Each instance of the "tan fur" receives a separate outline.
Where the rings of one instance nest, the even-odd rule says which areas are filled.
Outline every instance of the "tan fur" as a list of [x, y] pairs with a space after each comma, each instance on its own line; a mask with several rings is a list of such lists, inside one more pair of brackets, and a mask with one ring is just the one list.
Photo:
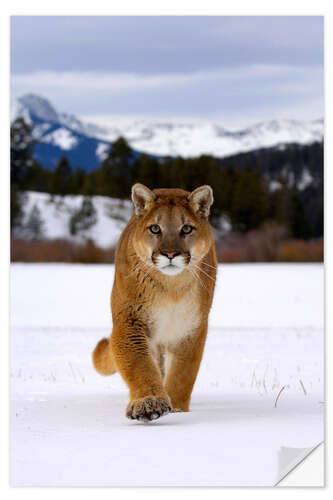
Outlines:
[[[97, 345], [93, 354], [93, 360], [96, 370], [103, 375], [109, 375], [118, 370], [129, 388], [130, 401], [126, 413], [128, 417], [143, 420], [152, 420], [170, 411], [189, 411], [190, 398], [202, 357], [207, 331], [208, 314], [212, 303], [217, 265], [213, 235], [208, 219], [209, 209], [213, 200], [211, 188], [203, 186], [190, 193], [179, 189], [163, 189], [151, 191], [143, 185], [138, 184], [133, 187], [132, 195], [135, 207], [135, 213], [124, 230], [118, 243], [115, 258], [115, 276], [111, 299], [113, 329], [110, 339], [102, 339]], [[189, 235], [181, 232], [185, 224], [195, 228]], [[149, 228], [157, 224], [160, 228], [160, 234], [153, 234]]]

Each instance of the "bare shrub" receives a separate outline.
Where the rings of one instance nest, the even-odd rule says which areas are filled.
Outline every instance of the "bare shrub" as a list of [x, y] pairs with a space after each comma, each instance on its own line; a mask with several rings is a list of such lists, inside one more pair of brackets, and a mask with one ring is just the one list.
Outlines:
[[65, 239], [41, 240], [28, 241], [23, 239], [16, 238], [11, 240], [11, 262], [65, 262], [88, 263], [110, 263], [114, 262], [114, 247], [106, 249], [95, 246], [97, 245], [90, 241], [84, 244], [77, 244]]
[[216, 243], [218, 260], [222, 262], [273, 262], [278, 260], [279, 244], [286, 236], [286, 232], [284, 228], [273, 223], [267, 223], [260, 229], [250, 231], [246, 233], [239, 233], [231, 232], [221, 237]]
[[[285, 239], [283, 230], [276, 227], [267, 226], [261, 229], [247, 233], [230, 233], [218, 239], [216, 243], [217, 258], [219, 262], [227, 263], [248, 262], [323, 262], [323, 239], [312, 241]], [[66, 239], [43, 240], [36, 240], [30, 241], [18, 238], [13, 238], [11, 244], [11, 262], [61, 262], [84, 263], [114, 263], [115, 247], [103, 248], [96, 246], [91, 240], [84, 244], [74, 243]]]
[[282, 240], [286, 238], [287, 232], [283, 227], [272, 223], [266, 223], [261, 230], [250, 231], [246, 235], [246, 257], [248, 262], [274, 262], [278, 260], [279, 256], [279, 246]]
[[284, 262], [323, 262], [324, 253], [323, 238], [321, 238], [315, 241], [293, 240], [295, 239], [285, 241], [279, 245], [279, 261]]
[[73, 261], [79, 263], [110, 263], [114, 262], [114, 248], [104, 249], [97, 246], [92, 241], [88, 241], [85, 245], [77, 245], [74, 250]]
[[218, 239], [216, 243], [217, 257], [219, 262], [231, 263], [242, 262], [323, 262], [323, 239], [311, 241], [288, 239], [286, 230], [282, 227], [275, 224], [265, 224], [261, 229], [250, 231], [247, 233], [236, 233], [232, 232], [225, 235]]

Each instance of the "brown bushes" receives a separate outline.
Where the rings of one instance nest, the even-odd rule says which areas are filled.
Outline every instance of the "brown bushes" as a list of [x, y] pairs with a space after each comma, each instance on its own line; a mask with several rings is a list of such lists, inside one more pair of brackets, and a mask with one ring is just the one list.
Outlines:
[[289, 240], [285, 241], [280, 245], [279, 250], [279, 260], [285, 262], [322, 262], [324, 257], [323, 238], [315, 241]]
[[244, 262], [323, 262], [323, 238], [311, 241], [288, 239], [286, 231], [282, 227], [274, 225], [267, 225], [260, 229], [243, 233], [230, 233], [217, 240], [216, 245], [218, 261], [227, 263]]
[[[323, 239], [312, 241], [286, 239], [284, 231], [280, 228], [267, 226], [263, 229], [249, 232], [244, 234], [240, 233], [230, 233], [217, 240], [216, 245], [218, 261], [226, 263], [249, 262], [323, 262]], [[13, 239], [11, 243], [11, 262], [61, 262], [84, 263], [114, 263], [114, 248], [105, 249], [98, 247], [90, 241], [84, 244], [79, 244], [63, 239], [26, 241], [22, 239]]]
[[285, 237], [286, 232], [282, 227], [274, 225], [265, 225], [262, 229], [250, 231], [246, 233], [237, 233], [231, 232], [220, 238], [216, 243], [218, 260], [222, 262], [274, 262], [278, 260], [278, 252], [279, 242]]
[[114, 260], [114, 248], [104, 249], [96, 246], [93, 242], [89, 241], [84, 244], [77, 244], [65, 239], [43, 240], [39, 240], [29, 241], [21, 239], [12, 239], [11, 244], [11, 262], [61, 262], [84, 263], [112, 263]]

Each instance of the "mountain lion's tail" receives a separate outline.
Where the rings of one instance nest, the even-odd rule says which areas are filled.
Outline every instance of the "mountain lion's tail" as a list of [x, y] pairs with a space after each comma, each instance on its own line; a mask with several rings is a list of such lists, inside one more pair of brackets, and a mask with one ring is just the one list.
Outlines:
[[99, 341], [94, 350], [92, 355], [93, 359], [93, 363], [96, 371], [102, 375], [110, 375], [114, 374], [117, 370], [113, 360], [109, 339], [105, 338]]

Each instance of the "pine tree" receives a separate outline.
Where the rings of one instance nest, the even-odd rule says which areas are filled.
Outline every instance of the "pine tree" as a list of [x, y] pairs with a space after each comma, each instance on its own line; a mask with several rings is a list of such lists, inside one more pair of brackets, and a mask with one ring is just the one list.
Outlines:
[[25, 122], [22, 118], [17, 118], [11, 126], [10, 133], [10, 154], [11, 176], [11, 183], [16, 185], [19, 188], [24, 179], [25, 173], [28, 167], [32, 165], [33, 161], [32, 152], [32, 146], [34, 141], [31, 135], [32, 127]]
[[156, 159], [149, 156], [145, 154], [141, 154], [135, 162], [133, 166], [133, 185], [135, 182], [139, 182], [152, 189], [159, 187], [158, 186], [158, 163]]
[[267, 216], [268, 210], [268, 188], [260, 171], [257, 169], [248, 168], [238, 173], [232, 196], [231, 213], [231, 221], [235, 228], [244, 232], [259, 227], [263, 222]]
[[12, 182], [10, 189], [10, 229], [12, 234], [16, 230], [20, 229], [22, 225], [23, 214], [24, 194], [18, 189], [16, 184]]
[[123, 198], [128, 198], [132, 182], [132, 173], [133, 153], [125, 138], [120, 137], [113, 143], [107, 156], [102, 163], [100, 170], [99, 183], [103, 190], [103, 194], [107, 196]]
[[69, 223], [69, 227], [70, 233], [74, 236], [81, 232], [85, 231], [89, 229], [96, 224], [97, 220], [97, 215], [96, 210], [90, 197], [84, 197], [80, 208], [72, 214]]
[[289, 231], [290, 231], [291, 215], [292, 208], [291, 201], [291, 192], [288, 186], [288, 179], [283, 176], [279, 176], [276, 180], [280, 183], [280, 187], [276, 189], [269, 194], [269, 211], [268, 215], [271, 220], [274, 220]]
[[295, 188], [294, 190], [293, 188], [291, 196], [291, 205], [292, 209], [291, 214], [291, 224], [290, 224], [292, 235], [296, 238], [308, 239], [311, 235], [311, 228], [309, 223], [306, 217], [304, 206]]
[[28, 238], [33, 240], [37, 240], [42, 238], [44, 234], [44, 222], [41, 216], [40, 210], [35, 203], [32, 208], [24, 228], [26, 234]]
[[37, 162], [33, 161], [32, 165], [27, 169], [24, 181], [23, 186], [22, 186], [24, 190], [29, 190], [41, 192], [48, 192], [49, 188], [50, 179], [52, 175], [50, 171], [41, 167]]
[[31, 134], [32, 128], [22, 118], [18, 118], [12, 123], [10, 131], [10, 178], [11, 186], [10, 209], [10, 225], [11, 231], [20, 228], [22, 223], [24, 196], [22, 192], [23, 187], [27, 171], [33, 163], [32, 150], [33, 138], [32, 140]]
[[82, 168], [78, 167], [79, 168], [76, 168], [72, 175], [71, 188], [71, 193], [75, 194], [79, 194], [82, 193], [84, 184], [85, 184], [86, 174], [84, 170]]
[[119, 137], [116, 141], [112, 143], [111, 149], [109, 153], [109, 157], [113, 162], [118, 163], [122, 165], [128, 165], [133, 157], [133, 153], [131, 148], [125, 138]]
[[63, 196], [70, 193], [71, 189], [70, 183], [71, 183], [72, 170], [67, 158], [64, 155], [59, 161], [56, 168], [53, 173], [50, 180], [50, 186], [49, 190], [51, 194], [55, 195], [57, 194]]

